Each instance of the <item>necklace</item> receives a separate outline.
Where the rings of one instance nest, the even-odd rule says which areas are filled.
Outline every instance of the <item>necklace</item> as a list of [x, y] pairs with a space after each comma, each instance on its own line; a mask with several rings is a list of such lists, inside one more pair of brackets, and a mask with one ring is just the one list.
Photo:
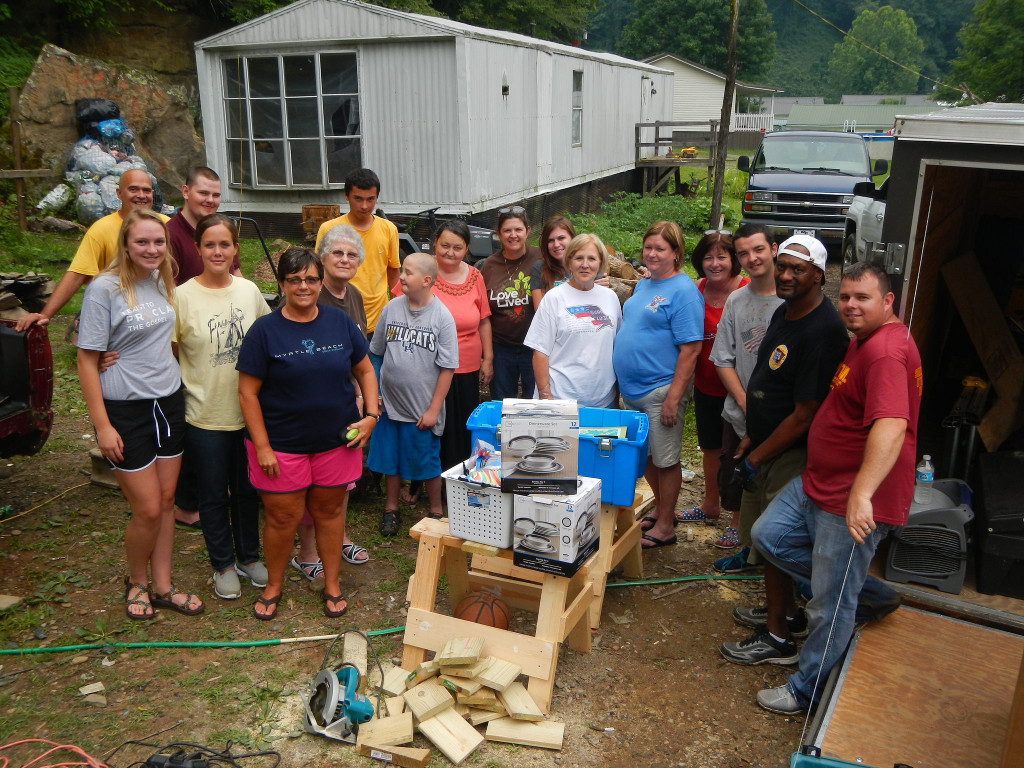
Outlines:
[[510, 286], [514, 285], [516, 281], [514, 281], [512, 276], [513, 272], [509, 265], [511, 264], [517, 267], [516, 271], [521, 272], [518, 267], [525, 255], [510, 261], [502, 250], [502, 255], [504, 262], [507, 277], [506, 284]]

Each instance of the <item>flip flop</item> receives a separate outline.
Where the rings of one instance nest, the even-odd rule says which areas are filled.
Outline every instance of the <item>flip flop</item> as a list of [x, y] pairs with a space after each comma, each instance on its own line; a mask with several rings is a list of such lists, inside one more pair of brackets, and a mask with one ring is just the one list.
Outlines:
[[[148, 598], [148, 588], [146, 584], [135, 584], [130, 582], [130, 578], [126, 576], [124, 581], [125, 587], [126, 614], [130, 620], [146, 620], [154, 618], [155, 614], [151, 601], [142, 599], [145, 594]], [[131, 605], [145, 606], [149, 612], [139, 614], [130, 612]], [[135, 598], [129, 598], [129, 595], [133, 589], [139, 590]]]
[[175, 527], [182, 530], [189, 531], [196, 531], [201, 532], [202, 528], [201, 521], [198, 519], [191, 523], [186, 523], [175, 519]]
[[[332, 596], [327, 594], [325, 590], [321, 592], [324, 603], [324, 615], [329, 618], [338, 618], [346, 613], [348, 606], [346, 598], [342, 595]], [[331, 604], [337, 605], [340, 602], [345, 604], [340, 610], [329, 608]]]
[[[255, 618], [262, 621], [269, 621], [276, 618], [278, 604], [281, 598], [281, 593], [273, 598], [267, 598], [261, 597], [257, 598], [253, 611]], [[269, 610], [262, 614], [256, 611], [256, 605], [259, 605]]]
[[[151, 603], [154, 607], [165, 608], [186, 615], [197, 615], [201, 613], [205, 610], [205, 606], [202, 602], [195, 608], [188, 607], [194, 597], [198, 598], [198, 596], [178, 590], [172, 586], [165, 594], [153, 593], [151, 596]], [[174, 603], [173, 597], [180, 594], [185, 595], [186, 599], [182, 604]]]
[[673, 545], [677, 543], [677, 536], [674, 535], [667, 539], [659, 539], [646, 533], [641, 536], [642, 541], [654, 542], [648, 546], [642, 545], [642, 549], [646, 550]]
[[[342, 558], [344, 561], [354, 565], [363, 565], [369, 562], [368, 554], [366, 549], [353, 543], [348, 544], [344, 544], [342, 548]], [[367, 553], [367, 557], [363, 560], [358, 557], [361, 553]]]
[[640, 524], [641, 530], [644, 532], [648, 531], [655, 526], [657, 522], [657, 518], [653, 516], [649, 515], [641, 519]]

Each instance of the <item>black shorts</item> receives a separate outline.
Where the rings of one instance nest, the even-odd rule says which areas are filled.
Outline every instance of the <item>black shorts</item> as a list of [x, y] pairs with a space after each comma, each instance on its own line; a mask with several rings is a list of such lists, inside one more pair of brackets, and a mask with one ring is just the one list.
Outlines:
[[701, 450], [720, 450], [722, 445], [722, 438], [723, 422], [722, 413], [726, 398], [722, 396], [707, 395], [694, 387], [694, 412], [699, 446]]
[[155, 400], [104, 400], [107, 416], [123, 443], [123, 461], [119, 463], [108, 462], [113, 469], [128, 472], [138, 471], [150, 466], [157, 458], [172, 458], [182, 455], [184, 446], [185, 408], [183, 393], [180, 389], [171, 395]]

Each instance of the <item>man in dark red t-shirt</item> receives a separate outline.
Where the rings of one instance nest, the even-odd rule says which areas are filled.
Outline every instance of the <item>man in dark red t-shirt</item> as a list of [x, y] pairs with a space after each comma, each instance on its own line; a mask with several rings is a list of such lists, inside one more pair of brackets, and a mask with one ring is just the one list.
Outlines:
[[[199, 220], [218, 211], [221, 197], [221, 183], [218, 174], [207, 166], [197, 166], [191, 170], [182, 191], [184, 203], [175, 216], [167, 224], [173, 254], [178, 267], [175, 282], [178, 286], [203, 272], [203, 264], [194, 242], [195, 228]], [[236, 253], [231, 271], [235, 276], [241, 276], [240, 262]]]
[[752, 530], [754, 542], [767, 559], [799, 581], [810, 584], [813, 595], [806, 608], [810, 633], [800, 652], [798, 671], [781, 687], [759, 691], [757, 701], [764, 709], [788, 715], [815, 704], [824, 681], [848, 644], [857, 622], [881, 618], [899, 607], [899, 597], [883, 583], [866, 574], [878, 543], [894, 528], [906, 523], [913, 494], [918, 414], [923, 383], [920, 356], [908, 329], [894, 316], [887, 274], [877, 265], [860, 262], [848, 269], [840, 286], [839, 313], [847, 329], [855, 335], [831, 383], [831, 389], [814, 418], [808, 434], [808, 461], [803, 476], [792, 481], [772, 502]]

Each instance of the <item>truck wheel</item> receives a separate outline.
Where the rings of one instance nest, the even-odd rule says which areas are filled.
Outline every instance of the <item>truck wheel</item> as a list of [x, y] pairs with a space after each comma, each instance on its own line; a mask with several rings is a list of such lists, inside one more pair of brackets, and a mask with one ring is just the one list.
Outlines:
[[855, 241], [855, 233], [847, 235], [843, 243], [843, 264], [844, 268], [854, 264], [857, 260]]

